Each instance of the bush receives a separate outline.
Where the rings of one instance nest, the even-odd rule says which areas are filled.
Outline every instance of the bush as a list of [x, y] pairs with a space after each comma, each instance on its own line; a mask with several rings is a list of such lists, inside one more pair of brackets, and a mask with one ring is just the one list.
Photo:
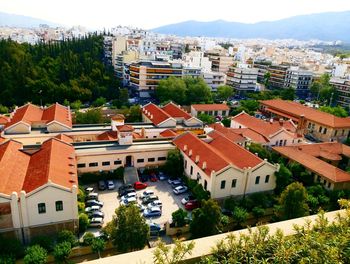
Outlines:
[[201, 184], [197, 184], [193, 189], [192, 191], [194, 196], [200, 201], [203, 200], [208, 200], [210, 197], [210, 193], [208, 191], [204, 190], [202, 185]]
[[71, 247], [73, 247], [77, 244], [77, 240], [75, 235], [71, 231], [67, 230], [62, 230], [64, 231], [59, 232], [57, 238], [57, 242], [60, 243], [66, 242], [70, 243]]
[[88, 246], [92, 244], [92, 243], [95, 238], [96, 237], [92, 234], [94, 233], [88, 232], [83, 236], [83, 244]]
[[83, 202], [78, 202], [78, 212], [80, 213], [84, 213], [85, 211], [85, 203]]
[[255, 206], [257, 207], [255, 207], [252, 209], [252, 213], [254, 216], [254, 217], [258, 219], [259, 218], [263, 216], [264, 216], [265, 212], [265, 210], [263, 208], [259, 207]]
[[47, 251], [42, 247], [38, 245], [33, 245], [35, 246], [28, 247], [26, 250], [26, 254], [24, 258], [24, 263], [27, 264], [42, 264], [46, 263], [47, 257]]
[[36, 236], [38, 237], [34, 237], [31, 241], [31, 246], [38, 245], [45, 249], [49, 252], [51, 252], [52, 251], [54, 246], [54, 242], [53, 238], [52, 238], [48, 236]]
[[236, 206], [237, 206], [237, 201], [232, 197], [225, 199], [224, 202], [224, 208], [228, 210], [233, 211]]
[[181, 208], [176, 211], [172, 213], [172, 217], [175, 227], [181, 227], [185, 226], [186, 222], [187, 212]]
[[12, 255], [4, 255], [0, 254], [0, 264], [15, 264], [16, 260], [14, 256]]
[[24, 249], [20, 241], [16, 239], [12, 238], [8, 238], [2, 237], [0, 234], [0, 255], [4, 255], [6, 256], [18, 258], [23, 256], [24, 250]]
[[8, 113], [8, 107], [4, 106], [0, 104], [0, 114], [4, 114]]
[[88, 216], [84, 213], [81, 213], [79, 216], [79, 230], [80, 232], [84, 232], [87, 228], [89, 224], [89, 220]]
[[54, 249], [53, 254], [54, 257], [56, 262], [60, 263], [62, 262], [66, 262], [71, 252], [71, 246], [70, 242], [66, 242], [68, 241], [64, 242], [63, 242], [56, 245]]
[[83, 202], [83, 203], [85, 202], [86, 194], [84, 189], [80, 186], [78, 192], [77, 198], [79, 202]]
[[110, 172], [111, 171], [94, 172], [84, 173], [80, 175], [79, 176], [79, 183], [85, 185], [83, 184], [88, 184], [95, 183], [100, 180], [112, 180], [116, 179], [119, 180], [123, 179], [124, 172], [124, 168], [122, 167], [120, 167], [115, 170], [116, 171]]

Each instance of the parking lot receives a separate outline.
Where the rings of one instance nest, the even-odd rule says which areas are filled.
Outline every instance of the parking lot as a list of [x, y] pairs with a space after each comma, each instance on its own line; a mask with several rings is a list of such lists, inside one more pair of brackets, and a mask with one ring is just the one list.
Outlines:
[[[162, 215], [159, 217], [151, 218], [147, 218], [147, 222], [153, 222], [161, 225], [162, 227], [171, 217], [172, 213], [180, 208], [185, 208], [181, 203], [181, 199], [188, 195], [187, 193], [176, 195], [173, 192], [173, 188], [166, 180], [164, 181], [151, 182], [149, 181], [147, 182], [148, 186], [146, 189], [136, 190], [138, 198], [138, 202], [141, 203], [140, 197], [144, 190], [153, 190], [155, 195], [157, 195], [162, 203]], [[105, 203], [101, 210], [105, 213], [104, 221], [104, 225], [111, 221], [115, 213], [115, 209], [120, 205], [120, 200], [118, 197], [118, 188], [122, 185], [122, 181], [115, 181], [116, 188], [113, 190], [109, 190], [99, 191], [96, 184], [91, 186], [94, 187], [94, 191], [99, 193], [99, 200]], [[89, 228], [88, 232], [89, 231], [95, 232], [97, 228]]]

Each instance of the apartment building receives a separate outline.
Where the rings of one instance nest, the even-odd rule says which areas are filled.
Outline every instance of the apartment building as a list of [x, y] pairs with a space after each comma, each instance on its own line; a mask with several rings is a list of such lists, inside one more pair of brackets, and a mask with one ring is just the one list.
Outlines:
[[339, 168], [339, 163], [344, 159], [350, 159], [350, 147], [337, 142], [329, 142], [327, 143], [305, 144], [295, 146], [279, 147], [273, 147], [273, 150], [280, 154], [284, 157], [293, 162], [299, 163], [301, 165], [311, 174], [315, 182], [323, 185], [326, 189], [333, 190], [350, 189], [350, 173], [347, 172]]
[[211, 87], [211, 91], [216, 92], [218, 87], [226, 84], [226, 74], [225, 74], [221, 72], [215, 72], [209, 71], [211, 72], [202, 72], [201, 76], [207, 84], [207, 85]]
[[237, 64], [235, 65], [230, 67], [228, 72], [227, 73], [227, 82], [226, 80], [227, 85], [229, 85], [233, 87], [238, 94], [243, 94], [250, 91], [255, 91], [257, 88], [257, 78], [258, 72], [255, 68], [251, 68], [246, 64]]
[[195, 117], [196, 117], [201, 114], [206, 114], [215, 117], [219, 116], [224, 117], [228, 116], [230, 108], [225, 104], [194, 104], [192, 105], [191, 106], [191, 115]]
[[349, 110], [350, 108], [350, 80], [337, 78], [333, 78], [330, 80], [330, 84], [336, 89], [337, 93], [337, 105], [339, 105], [343, 107], [347, 110]]
[[43, 234], [52, 235], [63, 229], [67, 229], [74, 232], [78, 230], [77, 185], [78, 187], [77, 170], [74, 148], [73, 146], [60, 140], [54, 138], [46, 141], [38, 148], [30, 149], [26, 148], [20, 143], [13, 140], [8, 140], [0, 145], [0, 232], [17, 238], [24, 243], [29, 243], [32, 238]]
[[289, 68], [289, 66], [281, 65], [271, 65], [268, 67], [268, 71], [270, 74], [270, 76], [268, 88], [275, 89], [283, 89], [285, 86], [285, 81], [287, 73], [287, 71]]
[[272, 63], [261, 61], [257, 61], [253, 63], [253, 68], [257, 69], [257, 82], [262, 83], [264, 83], [265, 79], [265, 75], [268, 71], [268, 69], [271, 64]]
[[128, 83], [130, 77], [129, 72], [129, 67], [128, 65], [134, 61], [138, 60], [140, 56], [139, 52], [135, 51], [125, 51], [115, 56], [115, 70], [117, 78], [121, 79], [125, 82], [124, 84]]
[[187, 66], [201, 68], [202, 72], [211, 72], [212, 64], [208, 57], [206, 57], [204, 56], [204, 52], [198, 51], [191, 51], [191, 52], [184, 54], [182, 60], [183, 58], [184, 65]]
[[214, 72], [228, 73], [229, 68], [234, 62], [234, 57], [229, 57], [231, 56], [226, 55], [226, 53], [220, 50], [213, 50], [211, 51], [205, 52], [205, 56], [208, 57], [212, 64], [212, 68], [210, 69]]
[[305, 99], [309, 97], [310, 95], [310, 89], [312, 82], [313, 78], [313, 74], [312, 72], [300, 69], [297, 67], [290, 67], [287, 71], [285, 79], [285, 88], [291, 88], [295, 89], [296, 96], [301, 99]]
[[344, 142], [350, 135], [350, 118], [343, 118], [308, 107], [296, 102], [286, 101], [278, 99], [272, 100], [260, 101], [261, 107], [261, 112], [270, 117], [279, 119], [281, 118], [291, 120], [297, 125], [297, 133], [310, 136], [317, 140], [325, 142], [332, 141]]
[[181, 153], [184, 158], [184, 169], [187, 176], [201, 184], [205, 190], [209, 191], [212, 198], [217, 199], [222, 199], [233, 196], [240, 197], [256, 192], [271, 191], [275, 188], [275, 172], [279, 169], [278, 165], [273, 165], [253, 154], [227, 138], [221, 132], [213, 131], [204, 141], [191, 133], [185, 133], [175, 138], [173, 141]]

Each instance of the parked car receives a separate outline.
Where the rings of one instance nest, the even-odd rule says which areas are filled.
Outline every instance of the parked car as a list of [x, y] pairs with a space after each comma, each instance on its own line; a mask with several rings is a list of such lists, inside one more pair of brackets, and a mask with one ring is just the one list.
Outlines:
[[94, 191], [94, 188], [92, 187], [86, 187], [85, 190], [87, 193], [90, 193]]
[[173, 192], [177, 195], [187, 192], [188, 188], [187, 186], [181, 185], [176, 187], [173, 189]]
[[168, 179], [167, 174], [166, 176], [163, 172], [159, 172], [158, 177], [159, 180], [162, 181], [167, 180]]
[[153, 207], [145, 209], [143, 213], [144, 217], [156, 217], [161, 216], [162, 213], [160, 208], [158, 207]]
[[186, 203], [185, 205], [185, 209], [188, 210], [192, 210], [200, 207], [200, 205], [199, 201], [195, 200], [196, 201], [191, 201]]
[[195, 200], [195, 197], [193, 195], [189, 195], [189, 196], [183, 198], [181, 201], [181, 202], [184, 206], [187, 202]]
[[154, 191], [149, 189], [150, 190], [145, 190], [140, 197], [140, 199], [142, 199], [151, 195], [154, 195]]
[[120, 193], [127, 189], [129, 189], [133, 187], [131, 184], [125, 184], [127, 185], [123, 185], [118, 188], [118, 193]]
[[92, 192], [90, 193], [86, 196], [86, 201], [89, 200], [97, 200], [98, 202], [98, 193]]
[[135, 197], [130, 197], [123, 199], [122, 198], [121, 205], [127, 206], [133, 203], [136, 203], [137, 201], [136, 197], [134, 196]]
[[105, 181], [102, 180], [98, 182], [98, 189], [101, 190], [105, 190], [107, 188], [106, 185]]
[[108, 180], [107, 182], [107, 186], [108, 190], [114, 190], [115, 189], [115, 185], [113, 181], [112, 180]]
[[100, 208], [103, 207], [103, 202], [95, 200], [90, 200], [86, 201], [85, 205], [88, 207], [95, 206], [99, 206]]
[[140, 212], [143, 212], [146, 208], [144, 205], [140, 204], [136, 204], [136, 205], [139, 209]]
[[119, 196], [124, 196], [129, 193], [135, 192], [135, 189], [133, 188], [127, 188], [129, 189], [124, 189], [123, 191], [119, 193]]
[[133, 197], [136, 199], [137, 195], [136, 192], [131, 192], [129, 193], [128, 193], [121, 197], [121, 200], [123, 200]]
[[174, 182], [181, 182], [181, 179], [177, 178], [174, 179], [170, 178], [168, 179], [168, 183], [172, 185]]
[[150, 196], [143, 198], [142, 201], [143, 204], [148, 204], [154, 201], [159, 199], [158, 196], [154, 195], [150, 195]]
[[104, 213], [100, 211], [92, 211], [88, 213], [89, 218], [94, 218], [98, 217], [100, 218], [104, 218]]
[[162, 202], [159, 200], [156, 200], [152, 201], [152, 202], [148, 204], [148, 208], [155, 207], [163, 208], [162, 207]]
[[98, 217], [96, 218], [92, 218], [90, 221], [90, 222], [89, 226], [92, 227], [102, 227], [104, 223], [103, 218]]
[[135, 182], [134, 185], [134, 189], [138, 190], [146, 188], [148, 185], [145, 183], [141, 182], [137, 181], [139, 182]]
[[155, 173], [151, 173], [150, 177], [149, 178], [151, 182], [157, 182], [158, 180], [158, 179]]
[[149, 223], [150, 235], [151, 236], [158, 236], [159, 233], [161, 229], [161, 226], [159, 224], [155, 223]]
[[90, 206], [92, 207], [87, 207], [85, 208], [85, 212], [88, 214], [93, 212], [100, 211], [100, 207], [98, 206]]

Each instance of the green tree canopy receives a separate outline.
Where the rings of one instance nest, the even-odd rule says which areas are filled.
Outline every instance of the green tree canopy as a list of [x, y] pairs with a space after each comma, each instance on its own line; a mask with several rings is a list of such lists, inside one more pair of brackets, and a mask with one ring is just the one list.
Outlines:
[[322, 106], [318, 109], [321, 111], [332, 114], [339, 117], [347, 117], [348, 115], [347, 111], [342, 107], [340, 106], [333, 107], [329, 106]]
[[217, 92], [216, 96], [218, 100], [224, 101], [225, 100], [227, 101], [233, 94], [233, 88], [230, 86], [226, 85], [222, 85], [217, 88]]
[[164, 168], [166, 172], [171, 178], [175, 178], [182, 177], [184, 168], [183, 161], [183, 157], [178, 149], [176, 149], [168, 151], [166, 163], [165, 162]]
[[93, 109], [89, 109], [85, 112], [76, 112], [75, 121], [78, 124], [95, 124], [104, 123], [104, 119], [100, 108], [91, 108]]
[[203, 113], [202, 113], [197, 116], [199, 120], [200, 120], [205, 124], [211, 124], [215, 122], [215, 118], [213, 116]]
[[184, 80], [186, 84], [187, 89], [186, 92], [186, 104], [188, 105], [198, 103], [211, 103], [212, 101], [212, 96], [210, 87], [206, 84], [204, 80], [201, 78], [186, 77]]
[[167, 101], [173, 101], [179, 104], [184, 104], [186, 99], [186, 84], [183, 79], [174, 77], [169, 77], [169, 78], [161, 80], [156, 88], [155, 93], [160, 102], [163, 103]]
[[101, 258], [101, 257], [100, 253], [104, 250], [106, 245], [105, 241], [99, 238], [94, 238], [96, 239], [93, 239], [91, 244], [91, 248], [94, 253], [98, 253], [99, 258]]
[[54, 248], [53, 255], [55, 259], [56, 262], [61, 263], [66, 263], [71, 252], [71, 247], [72, 247], [70, 242], [66, 241], [67, 242], [62, 242], [57, 244]]
[[276, 188], [275, 190], [277, 194], [281, 193], [293, 180], [291, 171], [285, 166], [282, 164], [280, 164], [280, 168], [278, 172], [275, 173], [276, 179]]
[[181, 208], [176, 211], [172, 213], [172, 217], [173, 223], [174, 223], [176, 227], [183, 227], [186, 223], [187, 212]]

